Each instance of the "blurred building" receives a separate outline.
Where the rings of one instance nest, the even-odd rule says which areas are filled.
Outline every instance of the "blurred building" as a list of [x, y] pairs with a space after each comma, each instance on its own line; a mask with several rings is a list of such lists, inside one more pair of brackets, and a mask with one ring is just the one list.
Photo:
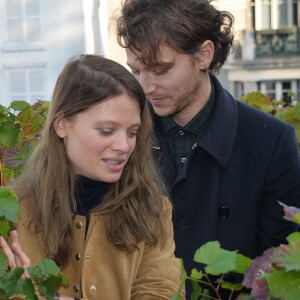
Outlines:
[[[104, 55], [126, 66], [125, 51], [116, 42], [115, 24], [122, 0], [1, 0], [0, 5], [0, 104], [8, 105], [12, 100], [23, 100], [34, 102], [38, 99], [50, 100], [56, 79], [67, 59], [73, 55], [81, 53], [94, 53]], [[235, 16], [235, 25], [236, 35], [234, 51], [230, 56], [218, 77], [226, 88], [236, 97], [242, 96], [251, 91], [260, 91], [275, 99], [279, 100], [292, 92], [300, 98], [300, 19], [299, 14], [300, 0], [216, 0], [211, 2], [221, 9], [229, 11]]]
[[249, 92], [254, 91], [260, 91], [267, 95], [272, 99], [281, 100], [290, 100], [290, 93], [296, 94], [299, 102], [300, 100], [300, 15], [299, 17], [300, 4], [300, 0], [220, 0], [219, 5], [220, 9], [230, 11], [235, 17], [236, 40], [235, 45], [235, 50], [224, 67], [224, 74], [220, 74], [227, 81], [228, 89], [237, 97], [244, 95]]
[[100, 29], [100, 0], [1, 0], [0, 5], [0, 78], [0, 104], [7, 105], [13, 100], [23, 100], [34, 102], [39, 99], [50, 100], [56, 78], [69, 57], [81, 53], [94, 53], [105, 54]]

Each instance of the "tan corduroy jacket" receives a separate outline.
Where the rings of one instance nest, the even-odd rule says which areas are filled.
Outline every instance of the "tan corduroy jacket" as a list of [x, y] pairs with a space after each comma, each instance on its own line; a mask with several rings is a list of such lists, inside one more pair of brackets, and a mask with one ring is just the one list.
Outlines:
[[[92, 300], [121, 300], [134, 299], [139, 300], [170, 299], [177, 291], [181, 282], [181, 263], [174, 255], [174, 248], [173, 233], [172, 229], [166, 247], [161, 250], [160, 247], [148, 247], [144, 242], [140, 242], [139, 249], [129, 255], [119, 250], [110, 243], [106, 237], [102, 216], [91, 215], [87, 235], [85, 235], [86, 229], [86, 221], [85, 217], [77, 215], [74, 220], [73, 226], [74, 236], [74, 242], [72, 248], [71, 263], [61, 272], [69, 278], [69, 285], [67, 289], [62, 288], [60, 291], [62, 295]], [[29, 230], [29, 217], [28, 211], [30, 207], [27, 200], [26, 208], [23, 204], [19, 218], [18, 230], [20, 242], [23, 249], [27, 254], [31, 260], [33, 267], [37, 264], [38, 260], [44, 257], [36, 234]], [[170, 216], [166, 222], [166, 226], [172, 228], [171, 224], [171, 205], [169, 208]], [[185, 299], [183, 295], [181, 299]]]

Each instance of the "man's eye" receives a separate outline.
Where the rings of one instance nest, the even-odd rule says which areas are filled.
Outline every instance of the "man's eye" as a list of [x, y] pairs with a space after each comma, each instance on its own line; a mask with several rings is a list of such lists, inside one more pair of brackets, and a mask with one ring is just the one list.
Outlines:
[[159, 69], [157, 70], [153, 70], [153, 72], [154, 74], [159, 76], [162, 75], [166, 74], [168, 71], [168, 69]]
[[139, 75], [140, 73], [140, 71], [136, 69], [131, 69], [132, 74], [135, 75]]

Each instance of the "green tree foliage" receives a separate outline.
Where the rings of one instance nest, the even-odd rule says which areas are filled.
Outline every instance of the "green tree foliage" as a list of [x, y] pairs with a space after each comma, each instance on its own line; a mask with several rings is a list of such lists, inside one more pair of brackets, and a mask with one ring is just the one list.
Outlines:
[[[228, 300], [233, 299], [234, 292], [247, 289], [248, 292], [241, 292], [236, 299], [239, 300], [273, 300], [277, 299], [286, 300], [295, 300], [300, 299], [300, 232], [294, 232], [287, 237], [288, 244], [267, 249], [262, 255], [252, 260], [236, 251], [230, 251], [222, 249], [218, 241], [208, 242], [195, 251], [194, 262], [204, 265], [204, 270], [200, 271], [196, 269], [192, 270], [190, 276], [187, 276], [183, 266], [183, 281], [191, 280], [193, 288], [192, 300], [205, 299], [223, 300], [220, 295], [220, 290], [225, 289], [231, 292]], [[284, 218], [295, 223], [300, 225], [300, 209], [279, 203], [284, 207], [285, 214]], [[232, 284], [224, 279], [228, 273], [235, 273], [243, 275], [243, 281]], [[179, 293], [172, 298], [172, 300], [180, 300]]]
[[[68, 284], [68, 278], [61, 274], [58, 266], [51, 259], [44, 258], [40, 260], [37, 266], [28, 268], [27, 271], [31, 277], [24, 277], [25, 268], [19, 267], [10, 270], [8, 264], [8, 259], [3, 251], [0, 248], [0, 299], [20, 299], [37, 300], [38, 298], [37, 293], [51, 300], [55, 299], [55, 292], [62, 286], [66, 287]], [[19, 204], [14, 194], [7, 188], [0, 187], [0, 234], [7, 240], [10, 231], [15, 228], [15, 224], [18, 220]]]
[[43, 129], [49, 104], [49, 101], [38, 101], [32, 105], [24, 101], [13, 101], [10, 106], [6, 107], [0, 105], [0, 184], [1, 186], [15, 177], [22, 171], [23, 167], [31, 152], [38, 142]]
[[293, 107], [292, 103], [296, 101], [296, 97], [293, 93], [289, 93], [288, 98], [289, 96], [290, 101], [288, 101], [289, 105], [288, 105], [283, 101], [277, 101], [275, 100], [271, 101], [267, 96], [260, 92], [251, 92], [244, 96], [245, 97], [240, 97], [239, 100], [251, 106], [261, 110], [272, 115], [276, 118], [290, 124], [294, 127], [297, 137], [300, 148], [300, 104], [298, 101]]

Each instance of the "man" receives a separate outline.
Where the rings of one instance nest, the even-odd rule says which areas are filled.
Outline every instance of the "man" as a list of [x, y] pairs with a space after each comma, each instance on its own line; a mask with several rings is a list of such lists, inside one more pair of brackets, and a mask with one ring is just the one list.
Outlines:
[[192, 260], [197, 248], [209, 241], [218, 240], [223, 248], [230, 250], [237, 250], [252, 258], [261, 254], [267, 248], [286, 242], [285, 237], [294, 229], [294, 224], [283, 219], [283, 210], [278, 201], [294, 206], [300, 207], [300, 166], [297, 140], [293, 128], [271, 116], [235, 100], [222, 86], [213, 74], [218, 72], [226, 60], [232, 46], [234, 35], [232, 26], [233, 18], [230, 13], [218, 10], [207, 0], [125, 0], [118, 23], [118, 41], [126, 50], [128, 65], [142, 86], [151, 104], [157, 141], [154, 147], [174, 205], [174, 223], [176, 247], [176, 256], [183, 258], [188, 275], [193, 267], [198, 267]]

